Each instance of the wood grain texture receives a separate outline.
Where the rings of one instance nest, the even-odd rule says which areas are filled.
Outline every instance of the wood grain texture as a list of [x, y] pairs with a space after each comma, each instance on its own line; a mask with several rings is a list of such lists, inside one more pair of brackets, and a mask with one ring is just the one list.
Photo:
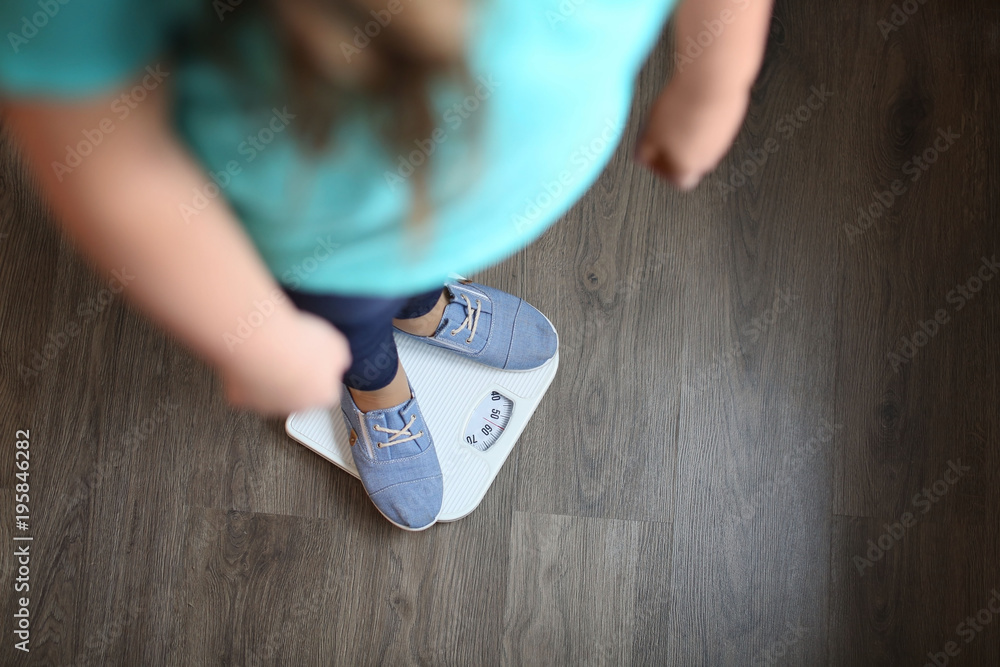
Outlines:
[[[636, 132], [632, 131], [584, 202], [523, 253], [529, 266], [543, 266], [551, 288], [541, 290], [537, 306], [546, 312], [560, 332], [560, 371], [517, 450], [520, 470], [517, 507], [525, 511], [670, 522], [673, 506], [669, 483], [674, 477], [679, 389], [679, 345], [683, 335], [684, 234], [691, 230], [671, 224], [669, 212], [678, 196], [659, 185], [630, 160]], [[668, 76], [662, 63], [669, 58], [664, 43], [642, 78], [641, 87], [653, 90]], [[634, 121], [648, 101], [639, 99], [633, 110]], [[559, 443], [566, 456], [553, 456], [553, 443]]]
[[[475, 278], [523, 296], [553, 319], [561, 335], [561, 372], [480, 507], [465, 519], [415, 535], [395, 530], [378, 515], [358, 482], [287, 438], [280, 422], [228, 409], [212, 372], [116, 295], [59, 234], [7, 136], [0, 132], [0, 435], [0, 502], [5, 513], [14, 508], [13, 433], [32, 429], [32, 653], [11, 649], [13, 549], [1, 548], [3, 632], [0, 664], [23, 665], [869, 665], [924, 664], [954, 643], [949, 665], [1000, 665], [1000, 615], [984, 614], [1000, 587], [1000, 378], [1000, 274], [986, 279], [999, 248], [1000, 7], [986, 0], [924, 3], [891, 33], [881, 30], [898, 0], [846, 5], [778, 0], [764, 65], [742, 133], [717, 171], [692, 194], [678, 195], [629, 159], [644, 115], [671, 69], [669, 38], [658, 46], [641, 77], [625, 140], [589, 194], [536, 242]], [[913, 163], [943, 135], [954, 137], [923, 170]], [[0, 542], [13, 545], [11, 521], [0, 520]], [[73, 324], [79, 329], [56, 349], [47, 347]]]
[[539, 665], [562, 664], [624, 664], [632, 659], [633, 641], [650, 616], [663, 611], [667, 605], [667, 589], [639, 588], [651, 578], [669, 572], [669, 558], [659, 560], [657, 548], [648, 548], [649, 542], [669, 536], [669, 524], [600, 519], [515, 512], [511, 535], [511, 550], [501, 663]]

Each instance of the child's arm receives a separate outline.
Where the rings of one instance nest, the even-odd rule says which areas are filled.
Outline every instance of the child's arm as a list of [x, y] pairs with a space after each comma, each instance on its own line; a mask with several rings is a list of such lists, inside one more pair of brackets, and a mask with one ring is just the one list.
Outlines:
[[[685, 0], [677, 11], [675, 41], [677, 54], [673, 77], [654, 105], [637, 148], [637, 159], [682, 189], [692, 189], [705, 174], [712, 170], [726, 153], [740, 128], [749, 103], [749, 94], [760, 67], [766, 43], [773, 0]], [[705, 33], [713, 39], [707, 46], [699, 46], [699, 33]], [[709, 41], [702, 35], [702, 42]]]
[[6, 120], [18, 136], [22, 153], [62, 225], [79, 246], [106, 273], [116, 270], [128, 277], [124, 294], [222, 372], [231, 402], [267, 413], [281, 413], [335, 402], [339, 389], [339, 379], [350, 358], [343, 336], [326, 322], [299, 312], [286, 298], [276, 305], [274, 313], [246, 341], [231, 348], [223, 337], [255, 309], [254, 301], [272, 300], [278, 287], [221, 196], [186, 224], [179, 212], [179, 203], [191, 204], [194, 189], [203, 187], [208, 178], [172, 135], [166, 116], [167, 93], [161, 87], [109, 131], [81, 164], [59, 180], [51, 164], [66, 161], [67, 146], [80, 143], [84, 131], [95, 131], [107, 117], [114, 96], [71, 104], [15, 102], [6, 104]]

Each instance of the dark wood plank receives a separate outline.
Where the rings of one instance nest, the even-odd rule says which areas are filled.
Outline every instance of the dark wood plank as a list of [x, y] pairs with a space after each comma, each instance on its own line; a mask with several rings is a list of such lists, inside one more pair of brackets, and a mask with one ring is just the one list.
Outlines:
[[[664, 43], [641, 77], [646, 94], [638, 96], [624, 141], [588, 196], [523, 254], [531, 271], [524, 284], [539, 283], [538, 275], [551, 276], [550, 289], [543, 289], [538, 307], [550, 317], [560, 333], [560, 371], [524, 436], [533, 446], [519, 445], [519, 488], [517, 508], [522, 511], [660, 521], [671, 521], [680, 375], [679, 346], [683, 333], [684, 236], [691, 229], [674, 225], [667, 214], [680, 198], [639, 170], [631, 160], [638, 123], [659, 82], [666, 78], [667, 49]], [[556, 442], [562, 450], [557, 457], [551, 449]]]
[[984, 561], [999, 550], [995, 518], [989, 521], [966, 520], [936, 509], [937, 517], [921, 514], [919, 507], [913, 511], [916, 522], [912, 524], [901, 515], [887, 520], [855, 517], [835, 517], [831, 560], [831, 631], [838, 641], [831, 641], [829, 665], [935, 664], [990, 665], [1000, 662], [1000, 575]]
[[[813, 7], [783, 3], [777, 6], [770, 47], [743, 133], [717, 173], [686, 201], [677, 222], [697, 228], [685, 288], [684, 384], [681, 405], [667, 663], [672, 664], [768, 664], [779, 655], [786, 664], [817, 664], [825, 660], [830, 496], [829, 443], [838, 435], [834, 404], [836, 229], [832, 222], [844, 205], [832, 188], [817, 187], [827, 178], [827, 165], [816, 160], [836, 135], [839, 109], [851, 103], [834, 78], [834, 54], [810, 38], [830, 17]], [[806, 108], [799, 126], [786, 130], [786, 115], [797, 113]], [[824, 100], [813, 90], [824, 86], [840, 93]]]
[[[924, 6], [887, 39], [876, 29], [863, 30], [844, 45], [856, 54], [880, 52], [882, 68], [859, 70], [853, 78], [858, 103], [851, 122], [850, 142], [861, 169], [860, 187], [850, 189], [854, 229], [841, 229], [836, 407], [845, 425], [834, 462], [835, 531], [831, 554], [830, 664], [925, 664], [955, 639], [961, 657], [943, 655], [948, 664], [994, 664], [1000, 661], [1000, 642], [989, 628], [968, 645], [955, 627], [985, 604], [994, 585], [998, 534], [996, 438], [1000, 425], [997, 382], [1000, 264], [989, 280], [978, 284], [983, 257], [1000, 260], [1000, 234], [994, 221], [1000, 202], [990, 183], [999, 168], [986, 146], [995, 142], [1000, 85], [996, 75], [996, 27], [1000, 14], [994, 4], [967, 2]], [[891, 12], [890, 2], [870, 7], [871, 18]], [[870, 216], [858, 225], [858, 208], [868, 209]], [[958, 285], [968, 285], [971, 299], [962, 295]], [[900, 194], [887, 195], [895, 181]], [[922, 167], [913, 159], [927, 153]]]
[[191, 507], [184, 544], [185, 575], [174, 611], [178, 619], [171, 659], [185, 665], [210, 655], [232, 664], [474, 664], [489, 663], [497, 653], [505, 590], [507, 534], [495, 528], [505, 522], [489, 509], [465, 522], [414, 535], [379, 525], [346, 525], [341, 521]]
[[[670, 570], [664, 547], [669, 541], [669, 524], [612, 520], [515, 512], [511, 528], [511, 547], [501, 664], [627, 664], [633, 659], [633, 641], [640, 637], [647, 640], [650, 624], [665, 611], [668, 603], [666, 587], [655, 583]], [[640, 656], [650, 657], [646, 646], [640, 648]]]

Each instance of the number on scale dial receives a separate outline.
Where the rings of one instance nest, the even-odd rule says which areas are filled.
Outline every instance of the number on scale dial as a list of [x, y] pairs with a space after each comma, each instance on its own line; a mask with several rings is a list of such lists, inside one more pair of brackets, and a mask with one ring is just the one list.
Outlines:
[[476, 407], [466, 427], [465, 434], [465, 442], [480, 451], [486, 451], [500, 438], [508, 424], [512, 411], [513, 403], [511, 399], [496, 391], [492, 391], [489, 396], [485, 397]]

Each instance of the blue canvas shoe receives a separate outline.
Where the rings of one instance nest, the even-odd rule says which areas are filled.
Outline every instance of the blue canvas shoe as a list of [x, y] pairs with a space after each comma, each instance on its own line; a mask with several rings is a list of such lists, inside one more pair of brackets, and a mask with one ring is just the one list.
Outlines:
[[443, 478], [433, 441], [423, 418], [411, 385], [411, 398], [399, 405], [386, 409], [363, 412], [359, 410], [348, 389], [345, 385], [342, 389], [341, 407], [348, 427], [352, 456], [364, 488], [380, 513], [392, 524], [405, 530], [416, 531], [425, 529], [435, 523], [441, 510], [443, 494]]
[[500, 290], [469, 281], [463, 280], [445, 285], [446, 296], [449, 300], [438, 328], [432, 336], [418, 336], [397, 330], [433, 345], [445, 348], [483, 364], [500, 369], [514, 371], [532, 370], [541, 366], [554, 357], [558, 346], [558, 335], [551, 323], [542, 313], [523, 300]]

